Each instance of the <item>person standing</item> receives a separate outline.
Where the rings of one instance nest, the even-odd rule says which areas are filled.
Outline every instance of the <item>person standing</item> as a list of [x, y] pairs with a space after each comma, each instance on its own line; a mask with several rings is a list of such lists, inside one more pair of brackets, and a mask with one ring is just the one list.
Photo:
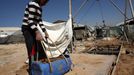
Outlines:
[[[39, 59], [41, 59], [47, 56], [45, 55], [47, 54], [45, 54], [41, 45], [40, 41], [44, 39], [43, 38], [39, 32], [37, 28], [37, 25], [39, 25], [45, 34], [46, 39], [48, 36], [47, 32], [46, 31], [45, 27], [42, 22], [42, 6], [46, 5], [47, 4], [49, 0], [32, 0], [34, 1], [30, 1], [26, 7], [24, 14], [24, 16], [22, 26], [22, 32], [24, 36], [27, 50], [29, 61], [29, 75], [31, 75], [31, 74], [30, 70], [31, 71], [32, 55], [34, 55], [34, 59], [33, 58], [34, 62], [37, 58], [36, 55], [37, 57], [37, 50], [39, 54]], [[36, 54], [33, 54], [33, 49], [35, 53]]]

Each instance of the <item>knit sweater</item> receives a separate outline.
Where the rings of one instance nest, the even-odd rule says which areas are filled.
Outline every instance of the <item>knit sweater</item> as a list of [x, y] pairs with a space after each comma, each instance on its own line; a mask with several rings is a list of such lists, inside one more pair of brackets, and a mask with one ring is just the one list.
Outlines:
[[31, 3], [30, 1], [26, 7], [23, 20], [22, 26], [26, 28], [26, 27], [31, 29], [35, 31], [37, 31], [37, 26], [39, 23], [39, 26], [43, 29], [41, 30], [45, 31], [45, 27], [42, 22], [42, 9], [40, 5], [38, 5], [40, 4], [34, 1], [31, 1]]

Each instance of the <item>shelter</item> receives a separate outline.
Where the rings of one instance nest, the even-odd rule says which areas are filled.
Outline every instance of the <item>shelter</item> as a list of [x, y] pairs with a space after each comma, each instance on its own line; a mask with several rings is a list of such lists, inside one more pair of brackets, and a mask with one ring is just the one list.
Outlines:
[[134, 20], [133, 19], [127, 20], [125, 24], [123, 23], [125, 22], [122, 22], [116, 25], [118, 26], [125, 32], [126, 36], [127, 37], [129, 41], [133, 42], [134, 40], [134, 33], [133, 35], [134, 31]]
[[90, 35], [90, 31], [88, 27], [89, 26], [84, 25], [86, 26], [82, 26], [74, 27], [73, 29], [74, 33], [73, 36], [74, 34], [74, 39], [79, 40], [87, 39]]
[[120, 38], [123, 34], [123, 32], [119, 26], [112, 26], [114, 27], [104, 26], [106, 27], [96, 28], [96, 38], [100, 38], [109, 37], [113, 37]]

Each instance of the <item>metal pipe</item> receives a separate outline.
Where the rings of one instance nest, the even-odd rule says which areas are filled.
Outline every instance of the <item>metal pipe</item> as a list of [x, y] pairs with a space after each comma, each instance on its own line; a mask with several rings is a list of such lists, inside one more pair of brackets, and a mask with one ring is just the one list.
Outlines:
[[[127, 0], [125, 0], [125, 11], [124, 24], [124, 33], [127, 43], [129, 43], [128, 36], [127, 37], [127, 32], [128, 30], [129, 32], [128, 27], [127, 25], [126, 27], [126, 21], [127, 9], [127, 3], [128, 5]], [[127, 31], [126, 31], [126, 30], [127, 30]]]
[[[72, 0], [69, 0], [69, 18], [71, 22], [70, 23], [71, 23], [72, 27], [75, 27], [73, 26], [73, 18], [72, 18]], [[71, 43], [71, 46], [72, 48], [71, 49], [73, 50], [73, 39]], [[72, 29], [74, 29], [72, 28]], [[72, 30], [72, 31], [74, 31]]]
[[69, 18], [72, 19], [72, 0], [69, 0]]

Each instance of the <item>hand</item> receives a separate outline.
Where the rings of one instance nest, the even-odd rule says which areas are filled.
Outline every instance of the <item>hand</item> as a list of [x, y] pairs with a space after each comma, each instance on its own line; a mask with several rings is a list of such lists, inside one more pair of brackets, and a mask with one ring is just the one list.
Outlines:
[[43, 38], [40, 33], [39, 31], [34, 32], [36, 33], [36, 40], [40, 41], [44, 39]]

